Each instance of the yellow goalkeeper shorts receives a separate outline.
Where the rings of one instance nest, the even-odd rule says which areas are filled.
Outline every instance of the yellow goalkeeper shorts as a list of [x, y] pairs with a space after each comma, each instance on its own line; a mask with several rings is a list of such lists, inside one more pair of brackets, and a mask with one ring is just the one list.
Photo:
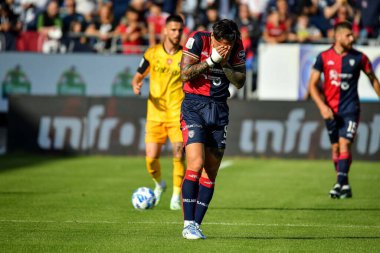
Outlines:
[[148, 143], [156, 143], [165, 144], [168, 136], [171, 142], [171, 143], [182, 142], [183, 142], [182, 133], [180, 129], [180, 125], [179, 121], [177, 122], [165, 122], [149, 121], [149, 119], [146, 123], [146, 131], [145, 142]]

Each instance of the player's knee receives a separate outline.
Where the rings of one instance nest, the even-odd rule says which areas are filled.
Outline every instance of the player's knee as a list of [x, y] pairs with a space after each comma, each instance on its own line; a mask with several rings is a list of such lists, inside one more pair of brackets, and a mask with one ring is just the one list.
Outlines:
[[342, 137], [339, 141], [339, 152], [342, 153], [342, 152], [346, 152], [350, 151], [351, 145], [351, 141], [347, 139], [343, 138]]
[[332, 143], [332, 154], [334, 155], [335, 154], [339, 154], [339, 144], [338, 143], [334, 143], [333, 145]]
[[195, 171], [201, 171], [203, 168], [204, 162], [202, 158], [195, 158], [193, 159], [187, 159], [187, 168], [192, 170]]
[[183, 150], [181, 149], [179, 150], [173, 151], [173, 157], [177, 159], [183, 160], [184, 158]]

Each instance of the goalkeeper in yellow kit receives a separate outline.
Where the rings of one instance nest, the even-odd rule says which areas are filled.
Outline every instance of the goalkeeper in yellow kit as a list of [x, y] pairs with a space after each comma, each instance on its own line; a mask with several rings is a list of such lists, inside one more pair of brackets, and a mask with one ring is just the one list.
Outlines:
[[165, 37], [163, 43], [149, 48], [145, 53], [132, 82], [134, 93], [138, 95], [141, 89], [143, 79], [150, 73], [149, 99], [148, 98], [146, 132], [145, 140], [146, 146], [146, 166], [148, 171], [156, 185], [154, 191], [157, 200], [156, 205], [159, 203], [162, 193], [166, 190], [166, 183], [161, 177], [160, 157], [162, 145], [165, 143], [168, 136], [172, 144], [173, 156], [173, 193], [170, 205], [170, 209], [175, 210], [180, 210], [181, 206], [180, 197], [181, 185], [185, 171], [183, 153], [183, 143], [182, 134], [180, 128], [180, 109], [184, 94], [182, 88], [182, 83], [180, 77], [180, 63], [182, 55], [182, 48], [180, 44], [183, 28], [183, 21], [181, 17], [177, 15], [171, 15], [166, 19], [165, 32]]

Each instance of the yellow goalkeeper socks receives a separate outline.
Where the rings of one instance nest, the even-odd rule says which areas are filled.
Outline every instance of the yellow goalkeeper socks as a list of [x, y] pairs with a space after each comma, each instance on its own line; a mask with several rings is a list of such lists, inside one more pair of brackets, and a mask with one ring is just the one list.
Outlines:
[[179, 188], [179, 190], [178, 194], [180, 192], [181, 186], [185, 172], [185, 170], [184, 159], [178, 158], [173, 158], [173, 193], [175, 193]]
[[161, 170], [160, 163], [159, 159], [154, 158], [146, 157], [146, 167], [148, 172], [151, 176], [152, 177], [154, 182], [157, 184], [161, 182]]

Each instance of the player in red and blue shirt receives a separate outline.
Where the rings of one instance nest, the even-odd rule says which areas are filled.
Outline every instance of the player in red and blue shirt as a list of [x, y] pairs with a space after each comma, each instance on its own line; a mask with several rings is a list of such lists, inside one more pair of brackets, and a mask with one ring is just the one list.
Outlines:
[[[337, 175], [337, 181], [330, 193], [331, 198], [348, 198], [352, 197], [352, 192], [348, 180], [348, 174], [352, 159], [351, 156], [351, 145], [355, 137], [358, 126], [360, 115], [360, 103], [358, 93], [358, 82], [361, 70], [367, 75], [376, 93], [380, 98], [380, 84], [373, 71], [370, 61], [366, 55], [352, 48], [354, 40], [352, 29], [352, 25], [348, 22], [341, 22], [334, 27], [335, 35], [335, 44], [329, 49], [319, 54], [317, 58], [309, 81], [310, 93], [320, 112], [325, 121], [329, 136], [332, 148], [332, 157]], [[324, 79], [322, 92], [317, 87], [323, 73]]]
[[213, 195], [216, 176], [223, 156], [225, 147], [229, 112], [226, 100], [230, 95], [228, 89], [230, 82], [238, 88], [243, 87], [246, 78], [245, 53], [237, 26], [233, 21], [225, 19], [214, 23], [212, 32], [195, 32], [190, 35], [184, 48], [181, 63], [181, 77], [185, 94], [181, 109], [181, 126], [186, 153], [187, 165], [186, 173], [182, 186], [182, 193], [184, 221], [183, 237], [187, 239], [204, 239], [205, 237], [199, 227], [204, 217]]

